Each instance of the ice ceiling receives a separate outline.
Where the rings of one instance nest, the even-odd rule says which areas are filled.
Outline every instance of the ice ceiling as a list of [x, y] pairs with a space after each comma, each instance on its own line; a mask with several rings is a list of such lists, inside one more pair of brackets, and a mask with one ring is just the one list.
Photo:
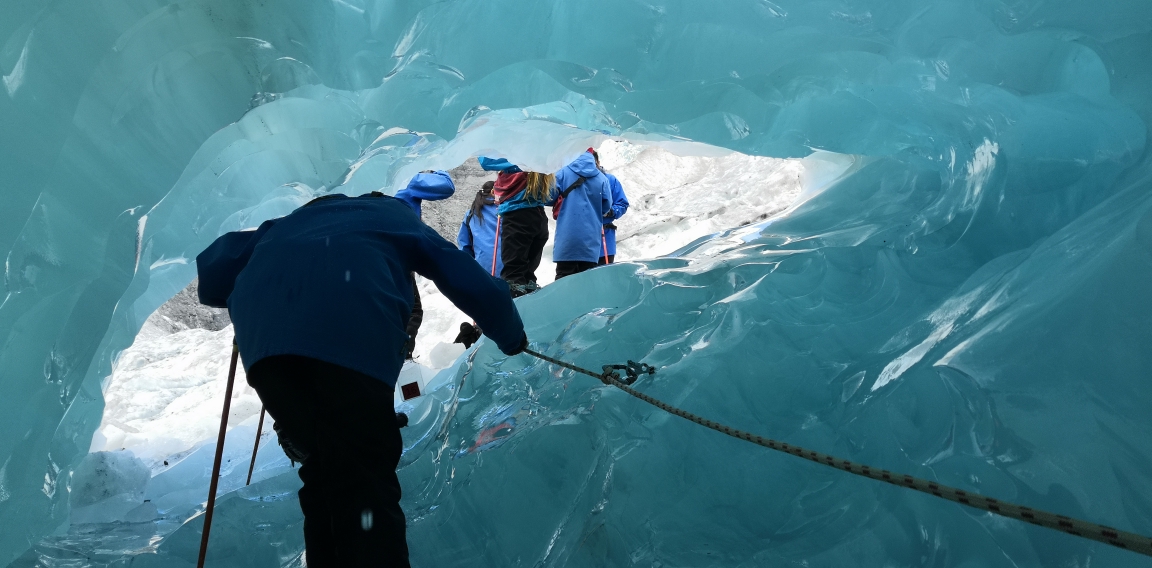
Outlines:
[[[453, 166], [476, 152], [500, 153], [542, 170], [607, 135], [653, 140], [684, 138], [754, 154], [793, 158], [822, 150], [858, 156], [850, 171], [777, 219], [695, 244], [675, 258], [614, 267], [587, 279], [561, 283], [523, 302], [531, 338], [586, 365], [639, 357], [664, 369], [648, 392], [735, 425], [868, 463], [1152, 534], [1152, 299], [1152, 167], [1146, 149], [1152, 106], [1152, 4], [1142, 0], [764, 0], [695, 1], [403, 0], [0, 0], [0, 250], [7, 250], [0, 304], [0, 565], [68, 522], [69, 473], [80, 463], [102, 412], [101, 381], [148, 314], [192, 278], [190, 259], [219, 233], [284, 213], [318, 192], [393, 188], [419, 168]], [[466, 386], [439, 392], [403, 470], [414, 562], [425, 565], [725, 565], [1138, 565], [1142, 558], [837, 474], [724, 440], [568, 376], [482, 348], [457, 371]], [[290, 520], [294, 502], [275, 512], [267, 497], [287, 492], [283, 475], [262, 483], [221, 511], [225, 543], [250, 566], [298, 563], [298, 545], [242, 533], [262, 514]], [[469, 452], [478, 435], [509, 420], [520, 425], [503, 445]], [[180, 565], [192, 536], [180, 530], [161, 565]]]

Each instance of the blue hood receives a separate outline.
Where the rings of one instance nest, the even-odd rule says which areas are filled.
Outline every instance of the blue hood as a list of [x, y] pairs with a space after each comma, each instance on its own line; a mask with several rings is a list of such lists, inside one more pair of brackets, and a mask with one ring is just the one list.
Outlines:
[[483, 170], [510, 173], [515, 173], [523, 171], [517, 166], [510, 163], [507, 159], [501, 158], [491, 158], [480, 156], [478, 160]]
[[421, 212], [420, 205], [422, 200], [432, 201], [445, 199], [453, 195], [455, 188], [451, 178], [447, 172], [442, 170], [430, 173], [420, 173], [413, 177], [406, 188], [396, 193], [395, 197], [409, 206], [419, 216]]
[[593, 178], [601, 171], [597, 168], [594, 156], [591, 153], [585, 152], [578, 157], [566, 166], [579, 176], [586, 178]]

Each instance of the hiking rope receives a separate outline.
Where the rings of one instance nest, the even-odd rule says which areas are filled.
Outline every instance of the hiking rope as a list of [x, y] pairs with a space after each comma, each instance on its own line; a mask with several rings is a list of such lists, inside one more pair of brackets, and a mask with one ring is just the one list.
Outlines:
[[[526, 348], [524, 352], [545, 361], [596, 378], [662, 410], [718, 432], [774, 450], [786, 453], [857, 475], [911, 489], [992, 513], [1111, 545], [1152, 557], [1152, 538], [1081, 520], [986, 497], [982, 495], [907, 475], [897, 474], [756, 435], [726, 426], [690, 413], [634, 390], [629, 385], [642, 373], [652, 374], [656, 371], [649, 366], [629, 361], [629, 365], [607, 365], [600, 374]], [[629, 382], [622, 379], [616, 369], [626, 369]]]

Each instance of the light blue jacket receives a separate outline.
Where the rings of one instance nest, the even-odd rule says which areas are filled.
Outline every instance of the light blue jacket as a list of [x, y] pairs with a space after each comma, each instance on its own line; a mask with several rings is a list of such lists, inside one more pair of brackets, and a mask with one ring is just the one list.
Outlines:
[[604, 237], [608, 255], [616, 255], [616, 230], [609, 228], [609, 225], [624, 215], [628, 211], [629, 203], [623, 189], [619, 181], [613, 174], [605, 174], [609, 181], [611, 196], [611, 215], [604, 218]]
[[603, 253], [602, 229], [605, 216], [611, 214], [611, 191], [608, 177], [597, 168], [594, 157], [589, 153], [584, 153], [556, 173], [556, 185], [551, 191], [549, 204], [553, 203], [559, 194], [580, 178], [584, 178], [584, 182], [576, 188], [563, 200], [557, 220], [553, 257], [554, 262], [573, 261], [597, 262]]
[[473, 256], [483, 269], [497, 276], [501, 274], [503, 263], [499, 250], [495, 251], [495, 268], [493, 273], [493, 255], [496, 244], [496, 229], [498, 222], [498, 207], [493, 204], [486, 204], [483, 208], [482, 218], [478, 218], [469, 210], [462, 223], [457, 236], [457, 242], [460, 249]]
[[453, 195], [455, 188], [451, 178], [446, 171], [441, 170], [430, 173], [419, 173], [412, 178], [406, 188], [399, 191], [395, 197], [410, 206], [419, 218], [421, 216], [421, 201], [426, 200], [433, 201], [445, 199]]

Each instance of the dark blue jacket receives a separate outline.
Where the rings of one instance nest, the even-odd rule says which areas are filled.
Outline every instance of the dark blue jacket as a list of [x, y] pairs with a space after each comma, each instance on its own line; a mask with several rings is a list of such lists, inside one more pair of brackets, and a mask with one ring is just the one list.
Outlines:
[[576, 180], [582, 177], [586, 180], [563, 200], [557, 220], [553, 256], [554, 262], [575, 261], [596, 262], [603, 254], [602, 230], [605, 214], [611, 214], [611, 192], [608, 179], [597, 167], [593, 156], [589, 153], [584, 153], [556, 173], [556, 185], [552, 191], [550, 203]]
[[611, 197], [611, 214], [604, 218], [604, 237], [608, 255], [616, 255], [616, 229], [608, 227], [617, 219], [623, 216], [627, 211], [629, 204], [623, 189], [619, 181], [614, 175], [606, 173], [609, 182]]
[[419, 173], [412, 178], [406, 188], [398, 191], [395, 197], [409, 205], [414, 211], [417, 217], [421, 217], [421, 204], [423, 200], [435, 201], [445, 199], [453, 195], [455, 187], [449, 174], [445, 171], [437, 171], [429, 173]]
[[409, 274], [413, 271], [433, 281], [450, 300], [475, 321], [503, 352], [514, 352], [524, 339], [524, 327], [505, 283], [489, 275], [475, 261], [421, 222], [405, 203], [389, 197], [337, 195], [311, 203], [282, 218], [265, 222], [257, 230], [224, 234], [197, 257], [200, 301], [206, 305], [229, 308], [245, 369], [267, 356], [290, 354], [310, 357], [359, 371], [394, 386], [403, 362], [402, 349], [407, 338], [406, 325], [413, 306], [413, 292]]
[[[459, 248], [473, 257], [485, 271], [492, 273], [494, 247], [496, 243], [496, 229], [498, 221], [498, 207], [493, 204], [486, 204], [483, 208], [482, 218], [478, 218], [469, 210], [458, 232], [457, 241]], [[497, 249], [495, 253], [495, 268], [494, 275], [500, 275], [503, 265], [501, 254]]]

